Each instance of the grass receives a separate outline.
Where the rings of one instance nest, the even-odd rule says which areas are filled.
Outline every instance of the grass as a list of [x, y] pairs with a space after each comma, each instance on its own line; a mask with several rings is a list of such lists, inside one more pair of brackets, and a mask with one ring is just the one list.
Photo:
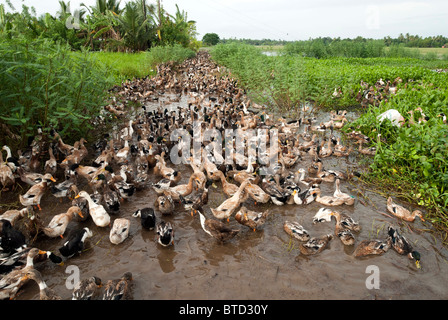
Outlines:
[[150, 75], [155, 75], [155, 71], [152, 67], [149, 58], [149, 52], [130, 53], [112, 52], [91, 52], [90, 54], [96, 59], [105, 65], [115, 77], [118, 84], [127, 79], [131, 79], [135, 77], [140, 78]]
[[426, 56], [428, 54], [433, 55], [435, 55], [440, 59], [448, 60], [448, 48], [417, 48], [418, 51], [422, 54]]

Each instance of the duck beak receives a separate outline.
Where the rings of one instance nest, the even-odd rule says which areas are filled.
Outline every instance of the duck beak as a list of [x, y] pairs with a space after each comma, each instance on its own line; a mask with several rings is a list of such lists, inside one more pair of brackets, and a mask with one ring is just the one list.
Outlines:
[[84, 216], [83, 216], [81, 211], [78, 212], [79, 217], [84, 218]]
[[41, 250], [39, 250], [39, 254], [45, 254], [48, 252]]
[[52, 182], [56, 182], [56, 178], [55, 180], [52, 176], [50, 179]]
[[79, 193], [78, 195], [76, 195], [74, 199], [76, 199], [80, 197]]

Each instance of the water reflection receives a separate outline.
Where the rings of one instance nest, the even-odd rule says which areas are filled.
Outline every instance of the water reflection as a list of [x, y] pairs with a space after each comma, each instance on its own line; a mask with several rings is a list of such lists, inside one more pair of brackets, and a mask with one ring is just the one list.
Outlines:
[[158, 261], [161, 269], [164, 273], [169, 273], [174, 271], [175, 270], [174, 261], [175, 256], [176, 258], [177, 253], [175, 250], [174, 246], [166, 247], [162, 247], [161, 245], [157, 244], [159, 248], [159, 253], [157, 256]]

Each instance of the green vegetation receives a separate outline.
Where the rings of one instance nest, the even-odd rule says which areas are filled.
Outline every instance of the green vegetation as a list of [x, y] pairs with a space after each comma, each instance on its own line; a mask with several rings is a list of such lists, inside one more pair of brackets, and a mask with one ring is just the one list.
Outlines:
[[157, 65], [168, 62], [172, 62], [176, 64], [180, 63], [189, 58], [194, 57], [196, 53], [192, 49], [185, 48], [179, 45], [171, 45], [173, 46], [157, 47], [153, 48], [149, 53], [148, 61], [152, 68], [156, 68]]
[[95, 5], [88, 7], [83, 4], [71, 13], [70, 2], [59, 1], [61, 10], [54, 16], [49, 13], [37, 17], [34, 9], [23, 5], [22, 12], [18, 12], [10, 2], [6, 0], [7, 6], [0, 4], [0, 38], [12, 39], [19, 36], [29, 39], [47, 39], [67, 44], [73, 49], [89, 48], [93, 51], [101, 50], [134, 52], [148, 49], [155, 46], [180, 44], [196, 51], [200, 46], [200, 42], [196, 40], [196, 21], [188, 20], [186, 12], [181, 10], [176, 6], [177, 11], [174, 15], [168, 14], [158, 0], [156, 5], [148, 5], [145, 0], [139, 0], [127, 1], [124, 7], [120, 7], [120, 0], [97, 0]]
[[[410, 58], [432, 60], [440, 57], [432, 51], [426, 51], [415, 48], [406, 47], [405, 43], [393, 42], [387, 46], [384, 40], [376, 40], [359, 37], [354, 39], [344, 39], [320, 38], [304, 41], [297, 41], [286, 44], [284, 48], [286, 54], [299, 55], [317, 58], [343, 57], [352, 58], [371, 58], [382, 57], [405, 58]], [[439, 49], [444, 49], [440, 47]]]
[[2, 144], [7, 144], [19, 148], [26, 146], [28, 138], [34, 136], [37, 132], [37, 128], [42, 128], [45, 134], [52, 128], [56, 130], [73, 141], [87, 135], [88, 131], [94, 127], [92, 121], [98, 116], [106, 97], [107, 89], [113, 84], [113, 78], [106, 71], [104, 67], [96, 62], [87, 51], [73, 54], [68, 45], [55, 44], [45, 39], [30, 41], [21, 39], [0, 42], [0, 54], [2, 58], [0, 62], [0, 119], [5, 123], [12, 134], [2, 133]]
[[[103, 64], [108, 71], [114, 78], [116, 83], [118, 84], [127, 79], [131, 79], [135, 77], [140, 78], [150, 75], [155, 75], [155, 71], [151, 64], [149, 52], [130, 53], [114, 52], [90, 52], [90, 55], [99, 62]], [[156, 46], [153, 50], [157, 48]]]
[[[320, 58], [305, 57], [301, 54], [287, 54], [276, 56], [265, 56], [260, 49], [250, 45], [238, 43], [219, 44], [211, 49], [212, 58], [217, 62], [228, 67], [233, 76], [247, 89], [250, 97], [257, 102], [266, 105], [287, 115], [295, 116], [300, 113], [300, 106], [306, 102], [312, 102], [315, 108], [360, 110], [359, 119], [345, 126], [344, 131], [358, 130], [371, 138], [378, 151], [363, 179], [387, 189], [394, 194], [427, 208], [428, 212], [427, 218], [448, 233], [448, 127], [438, 115], [442, 113], [448, 115], [448, 61], [437, 59], [422, 59], [406, 57], [377, 57], [361, 58], [337, 57], [324, 55]], [[397, 94], [388, 96], [376, 103], [369, 103], [361, 110], [357, 94], [362, 91], [361, 80], [372, 86], [380, 79], [393, 82], [399, 76], [403, 82], [397, 82]], [[377, 116], [390, 109], [397, 109], [404, 117], [408, 123], [402, 127], [395, 127], [388, 121], [378, 123]], [[416, 110], [413, 121], [409, 112], [420, 106], [427, 117], [428, 121], [419, 123], [420, 112]], [[441, 69], [446, 71], [437, 73], [436, 69]]]

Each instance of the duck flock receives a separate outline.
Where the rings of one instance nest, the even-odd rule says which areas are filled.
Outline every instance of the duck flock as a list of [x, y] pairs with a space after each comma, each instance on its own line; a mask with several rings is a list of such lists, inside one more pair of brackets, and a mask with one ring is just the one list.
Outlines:
[[[322, 205], [312, 223], [335, 222], [334, 233], [314, 237], [296, 221], [284, 221], [283, 230], [299, 242], [300, 253], [308, 256], [320, 253], [332, 239], [339, 238], [345, 246], [356, 246], [353, 254], [357, 257], [382, 254], [390, 248], [419, 262], [421, 256], [393, 225], [389, 227], [387, 238], [356, 242], [356, 235], [362, 227], [349, 216], [338, 212], [338, 206], [354, 206], [355, 197], [341, 191], [341, 185], [360, 173], [326, 169], [326, 162], [333, 157], [347, 157], [354, 152], [374, 156], [375, 148], [362, 148], [371, 142], [369, 138], [355, 131], [346, 134], [343, 140], [335, 134], [347, 122], [346, 111], [329, 112], [327, 120], [319, 123], [311, 115], [291, 120], [276, 116], [250, 100], [226, 69], [215, 64], [206, 52], [199, 52], [196, 57], [176, 66], [170, 63], [157, 66], [157, 76], [128, 81], [109, 90], [113, 97], [97, 122], [110, 116], [117, 118], [117, 128], [89, 145], [84, 138], [69, 146], [54, 129], [47, 136], [40, 130], [26, 151], [13, 155], [9, 146], [3, 146], [0, 173], [3, 193], [18, 191], [17, 184], [26, 185], [19, 194], [20, 208], [1, 213], [0, 298], [14, 299], [24, 284], [31, 279], [39, 285], [41, 299], [60, 299], [46, 284], [39, 270], [39, 262], [49, 259], [53, 263], [59, 264], [84, 251], [86, 241], [94, 234], [84, 223], [91, 219], [97, 227], [110, 229], [110, 242], [118, 246], [128, 238], [131, 219], [140, 219], [142, 229], [155, 230], [158, 246], [173, 246], [175, 227], [163, 217], [186, 213], [200, 221], [203, 231], [220, 242], [231, 241], [242, 229], [230, 227], [229, 220], [234, 218], [242, 227], [257, 231], [269, 220], [270, 210], [255, 211], [248, 208], [261, 203], [276, 206], [305, 206], [314, 201]], [[107, 281], [104, 285], [98, 277], [83, 278], [73, 290], [73, 299], [130, 299], [133, 282], [132, 273], [127, 271], [121, 278]], [[250, 154], [248, 146], [259, 148], [263, 141], [269, 147], [276, 145], [275, 162], [268, 174], [263, 174], [261, 159]], [[48, 224], [40, 217], [46, 212], [39, 202], [46, 193], [62, 203], [71, 203], [68, 211], [53, 216]], [[122, 203], [136, 198], [143, 189], [156, 193], [155, 202], [134, 212], [123, 212]], [[410, 212], [389, 199], [386, 206], [392, 215], [412, 222], [421, 212]], [[35, 240], [42, 237], [66, 240], [58, 251], [52, 252], [34, 246]], [[218, 206], [208, 204], [210, 186], [220, 184], [226, 199]], [[237, 139], [225, 141], [226, 129], [246, 145], [243, 152], [228, 154], [229, 145]], [[205, 139], [199, 136], [200, 143], [193, 148], [192, 143], [186, 136], [202, 135], [208, 129], [216, 130], [218, 138]], [[275, 142], [267, 135], [253, 139], [246, 133], [276, 130]], [[334, 194], [322, 194], [321, 184], [334, 185]], [[72, 233], [65, 235], [68, 224], [77, 225]], [[186, 172], [190, 172], [187, 184], [179, 183]], [[182, 162], [173, 164], [173, 155]], [[191, 155], [199, 153], [199, 161]], [[138, 102], [139, 107], [129, 107]]]

